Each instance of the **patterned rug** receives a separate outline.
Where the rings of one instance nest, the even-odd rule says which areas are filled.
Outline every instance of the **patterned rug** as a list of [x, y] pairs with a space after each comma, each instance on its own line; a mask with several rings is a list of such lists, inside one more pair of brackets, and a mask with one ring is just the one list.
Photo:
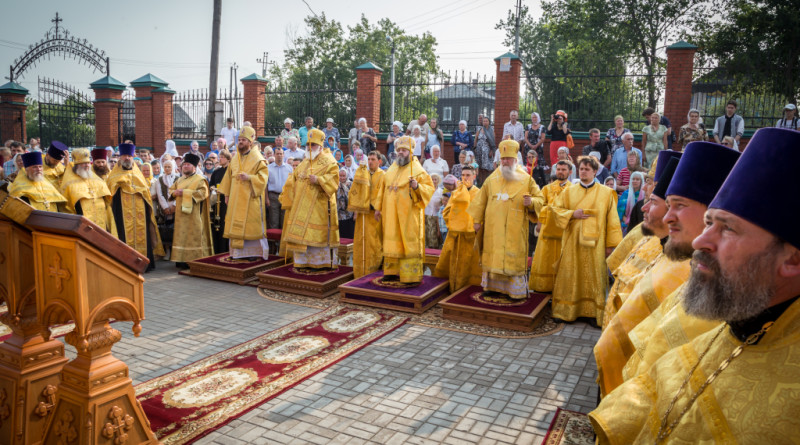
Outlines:
[[595, 442], [593, 429], [589, 419], [586, 414], [565, 410], [558, 408], [555, 416], [541, 445], [593, 445]]
[[408, 317], [362, 308], [333, 307], [160, 377], [135, 386], [137, 397], [145, 412], [158, 439], [165, 445], [175, 445], [188, 443], [211, 432], [237, 417], [254, 408], [392, 331], [405, 323]]
[[[382, 308], [381, 311], [410, 317], [408, 323], [418, 325], [479, 335], [501, 338], [533, 338], [546, 336], [554, 334], [562, 330], [565, 324], [556, 322], [552, 319], [549, 305], [540, 325], [532, 332], [524, 332], [458, 321], [443, 319], [442, 310], [440, 306], [435, 306], [422, 314], [417, 315]], [[259, 288], [258, 292], [263, 297], [275, 301], [315, 308], [334, 308], [343, 307], [361, 309], [365, 306], [339, 302], [338, 298], [331, 298], [319, 299], [288, 293]]]

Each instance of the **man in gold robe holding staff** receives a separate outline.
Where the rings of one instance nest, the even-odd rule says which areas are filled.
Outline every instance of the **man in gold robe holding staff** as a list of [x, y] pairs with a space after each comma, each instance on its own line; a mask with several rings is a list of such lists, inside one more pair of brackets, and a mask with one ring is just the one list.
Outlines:
[[285, 240], [287, 252], [293, 254], [295, 269], [301, 272], [308, 272], [337, 269], [339, 239], [336, 194], [338, 187], [338, 166], [328, 147], [323, 147], [325, 135], [321, 130], [313, 129], [308, 132], [307, 151], [303, 160], [292, 172], [291, 209], [285, 216], [285, 223], [281, 241]]
[[487, 297], [521, 300], [528, 298], [527, 268], [528, 226], [529, 218], [534, 219], [544, 204], [544, 198], [538, 186], [531, 176], [517, 164], [518, 143], [513, 140], [505, 140], [499, 144], [501, 164], [485, 181], [478, 195], [472, 200], [468, 210], [474, 221], [474, 227], [482, 251], [481, 256], [482, 275], [481, 284]]
[[424, 243], [424, 211], [434, 192], [433, 181], [413, 154], [415, 140], [408, 135], [395, 139], [395, 151], [397, 158], [387, 172], [384, 181], [384, 186], [380, 191], [376, 201], [375, 219], [382, 221], [383, 232], [384, 282], [398, 282], [409, 287], [421, 283], [423, 275]]

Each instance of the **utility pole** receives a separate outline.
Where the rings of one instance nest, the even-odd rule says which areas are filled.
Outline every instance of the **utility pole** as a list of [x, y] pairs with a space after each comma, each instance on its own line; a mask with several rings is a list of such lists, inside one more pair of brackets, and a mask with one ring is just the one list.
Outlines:
[[257, 58], [257, 62], [262, 64], [262, 77], [266, 78], [267, 74], [268, 58], [268, 52], [264, 51], [266, 52], [263, 52], [263, 58]]
[[219, 52], [221, 15], [221, 10], [222, 0], [213, 0], [212, 44], [210, 66], [209, 93], [209, 100], [206, 124], [207, 141], [210, 147], [211, 142], [215, 136], [214, 132], [215, 122], [215, 107], [218, 84]]
[[519, 56], [519, 32], [520, 24], [521, 4], [521, 0], [517, 0], [516, 24], [515, 27], [515, 47], [514, 54]]

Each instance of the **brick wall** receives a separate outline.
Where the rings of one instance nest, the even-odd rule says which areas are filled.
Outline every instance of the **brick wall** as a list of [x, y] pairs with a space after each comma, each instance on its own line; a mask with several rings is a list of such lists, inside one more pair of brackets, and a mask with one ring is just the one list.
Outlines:
[[94, 107], [95, 109], [95, 145], [100, 147], [109, 146], [116, 146], [119, 142], [119, 109], [122, 105], [122, 91], [116, 89], [98, 88], [94, 89], [95, 95]]
[[675, 132], [686, 122], [688, 111], [691, 105], [693, 65], [696, 48], [691, 45], [684, 45], [676, 44], [667, 48], [667, 66], [665, 96], [664, 115], [672, 122]]
[[24, 143], [27, 142], [26, 123], [26, 113], [27, 105], [25, 105], [26, 94], [8, 92], [4, 92], [0, 94], [0, 125], [3, 125], [0, 129], [0, 134], [4, 140], [13, 139]]
[[356, 68], [357, 78], [357, 82], [356, 119], [363, 117], [367, 119], [367, 125], [371, 128], [377, 127], [380, 117], [380, 89], [379, 85], [383, 71], [375, 65], [369, 63]]
[[[135, 129], [137, 145], [143, 147], [154, 148], [155, 146], [153, 139], [153, 114], [152, 91], [156, 88], [149, 86], [139, 87], [134, 88], [136, 96], [134, 103], [135, 111]], [[159, 147], [163, 153], [163, 147]]]
[[267, 85], [267, 81], [254, 74], [242, 79], [244, 99], [244, 104], [243, 116], [245, 121], [250, 121], [256, 131], [256, 136], [265, 136], [265, 89]]
[[[508, 53], [495, 59], [497, 67], [496, 76], [495, 111], [495, 123], [494, 127], [495, 131], [495, 139], [498, 143], [502, 140], [503, 124], [508, 121], [511, 110], [519, 110], [521, 60], [512, 54]], [[501, 59], [505, 57], [511, 57], [511, 67], [509, 71], [500, 71], [500, 67]]]

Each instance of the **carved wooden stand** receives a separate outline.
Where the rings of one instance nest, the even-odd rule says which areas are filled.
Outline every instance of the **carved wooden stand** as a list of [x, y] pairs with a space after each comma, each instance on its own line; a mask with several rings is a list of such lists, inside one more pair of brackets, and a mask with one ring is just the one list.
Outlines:
[[0, 216], [0, 299], [6, 303], [8, 311], [0, 316], [0, 321], [12, 329], [11, 337], [0, 345], [0, 444], [24, 445], [40, 443], [48, 417], [52, 411], [63, 365], [67, 360], [64, 356], [64, 346], [59, 340], [46, 341], [41, 334], [42, 328], [37, 319], [32, 239], [30, 233], [22, 227]]
[[[64, 338], [78, 350], [78, 356], [63, 367], [58, 404], [46, 430], [44, 443], [107, 444], [154, 444], [158, 443], [150, 428], [150, 424], [137, 401], [126, 364], [111, 355], [112, 345], [121, 339], [121, 332], [112, 328], [105, 320], [93, 325], [87, 335], [79, 335], [73, 331]], [[133, 330], [140, 330], [137, 323]]]

